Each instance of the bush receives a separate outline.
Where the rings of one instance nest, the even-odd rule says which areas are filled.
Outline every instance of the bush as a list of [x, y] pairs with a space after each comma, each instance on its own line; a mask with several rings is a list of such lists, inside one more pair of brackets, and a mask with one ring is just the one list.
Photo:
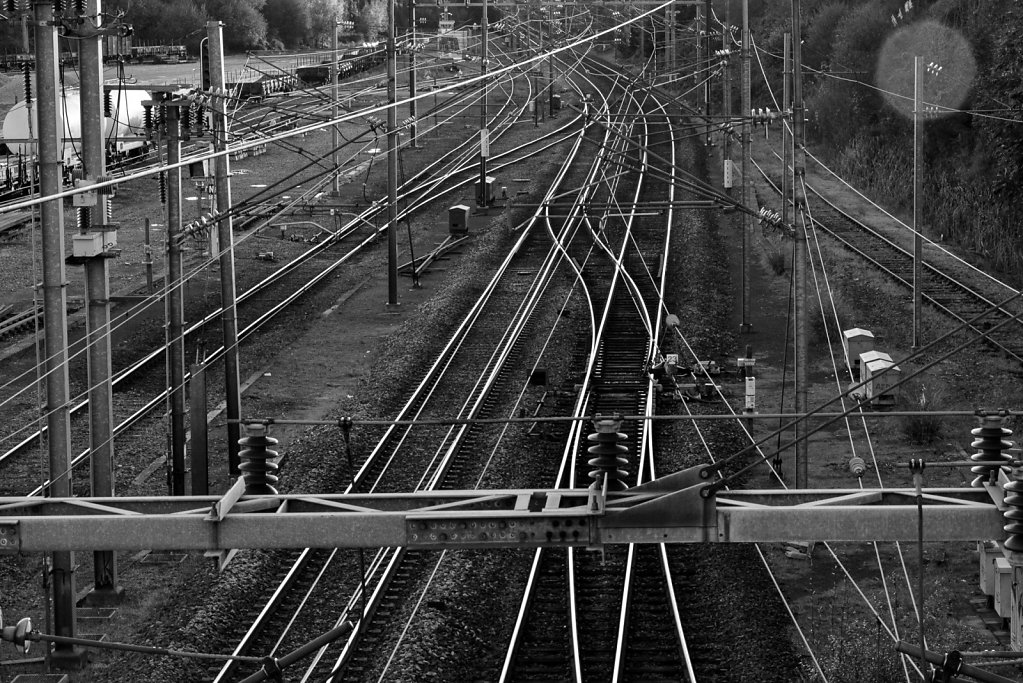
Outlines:
[[[900, 425], [904, 435], [914, 443], [924, 445], [932, 443], [940, 438], [942, 432], [943, 418], [938, 415], [916, 415], [900, 417]], [[907, 410], [922, 411], [929, 411], [938, 410], [942, 405], [941, 392], [932, 387], [928, 389], [924, 384], [911, 383], [903, 388], [902, 394], [905, 398]]]
[[787, 267], [787, 261], [785, 252], [778, 246], [771, 247], [767, 255], [767, 261], [772, 271], [778, 276], [785, 274]]

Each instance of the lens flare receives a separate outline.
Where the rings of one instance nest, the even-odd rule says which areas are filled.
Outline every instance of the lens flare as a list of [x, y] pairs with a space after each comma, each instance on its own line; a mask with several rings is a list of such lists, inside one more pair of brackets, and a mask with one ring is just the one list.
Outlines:
[[885, 41], [878, 58], [876, 84], [881, 88], [888, 103], [905, 117], [912, 117], [914, 86], [914, 56], [921, 56], [924, 68], [922, 95], [925, 110], [938, 116], [951, 114], [949, 110], [959, 108], [969, 95], [976, 72], [976, 64], [970, 44], [960, 33], [936, 21], [924, 20], [902, 27]]

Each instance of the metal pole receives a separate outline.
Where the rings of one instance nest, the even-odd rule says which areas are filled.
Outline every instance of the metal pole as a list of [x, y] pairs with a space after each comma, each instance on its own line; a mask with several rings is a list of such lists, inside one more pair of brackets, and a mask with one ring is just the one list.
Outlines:
[[[725, 56], [727, 62], [724, 67], [723, 92], [723, 104], [725, 120], [730, 126], [732, 113], [731, 60]], [[722, 27], [722, 51], [730, 49], [731, 3], [726, 3], [726, 17], [725, 22], [726, 26]], [[723, 161], [731, 162], [731, 135], [727, 128], [723, 138]]]
[[417, 85], [417, 76], [416, 53], [418, 46], [416, 39], [416, 23], [415, 0], [409, 0], [408, 6], [409, 10], [409, 24], [412, 35], [408, 59], [409, 65], [409, 116], [411, 121], [410, 125], [409, 142], [410, 147], [417, 148], [417, 103], [416, 99]]
[[388, 218], [387, 241], [388, 263], [388, 307], [398, 307], [397, 280], [397, 160], [398, 144], [396, 105], [396, 60], [395, 37], [395, 8], [392, 1], [388, 6], [388, 27], [386, 48], [388, 105], [387, 114], [387, 129], [388, 161], [387, 165], [388, 185], [388, 203], [387, 212]]
[[[337, 120], [339, 113], [338, 107], [339, 101], [339, 82], [338, 53], [339, 49], [338, 38], [338, 20], [335, 14], [332, 29], [332, 60], [330, 69], [332, 86], [331, 116], [333, 121]], [[334, 196], [340, 196], [339, 145], [339, 131], [337, 123], [333, 123], [331, 127], [332, 137], [333, 192]]]
[[[88, 355], [91, 491], [94, 496], [115, 496], [114, 451], [112, 428], [112, 391], [111, 380], [109, 280], [106, 253], [85, 260], [88, 330]], [[80, 86], [82, 153], [86, 179], [98, 180], [105, 175], [105, 145], [104, 136], [102, 39], [98, 35], [81, 39], [80, 45]], [[94, 552], [94, 587], [88, 598], [92, 604], [101, 604], [120, 601], [124, 589], [118, 585], [115, 552], [99, 550]], [[102, 249], [105, 253], [116, 244], [116, 231], [106, 223], [110, 207], [107, 193], [98, 193], [94, 207], [88, 212], [91, 225], [82, 225], [82, 231], [100, 232], [103, 236]], [[88, 0], [85, 13], [100, 25], [102, 21], [101, 0]], [[118, 112], [112, 112], [116, 121]]]
[[[233, 246], [233, 223], [230, 212], [232, 206], [230, 160], [229, 155], [225, 154], [217, 157], [214, 166], [218, 225], [223, 344], [225, 351], [225, 374], [227, 429], [228, 469], [232, 477], [239, 474], [239, 450], [241, 407], [235, 273]], [[218, 21], [207, 22], [211, 81], [216, 91], [223, 91], [225, 87], [223, 40], [223, 24]], [[230, 133], [225, 100], [217, 97], [213, 102], [214, 147], [217, 152], [227, 150]]]
[[923, 536], [924, 527], [923, 508], [923, 471], [925, 467], [924, 459], [910, 459], [910, 465], [915, 491], [915, 498], [918, 515], [918, 522], [917, 526], [918, 534], [917, 544], [918, 558], [918, 583], [919, 637], [921, 668], [921, 681], [930, 681], [929, 671], [924, 654], [926, 650], [925, 645], [924, 627], [925, 613], [924, 607], [925, 603], [924, 582], [924, 559]]
[[554, 22], [550, 20], [551, 15], [549, 13], [548, 17], [550, 36], [549, 47], [551, 51], [548, 57], [548, 72], [549, 72], [547, 97], [548, 103], [548, 113], [551, 118], [555, 116], [553, 95], [555, 87], [554, 64], [554, 56], [553, 52], [555, 47], [555, 43], [552, 30]]
[[[694, 83], [698, 83], [701, 76], [702, 71], [699, 66], [703, 64], [704, 54], [704, 46], [703, 37], [705, 22], [703, 14], [703, 7], [698, 4], [695, 8], [695, 22], [697, 34], [697, 38], [695, 46], [697, 67], [693, 75]], [[709, 62], [711, 52], [707, 51], [706, 55]]]
[[[795, 351], [795, 388], [796, 412], [807, 412], [807, 372], [808, 352], [806, 315], [807, 311], [806, 266], [807, 252], [806, 235], [803, 228], [802, 213], [804, 208], [799, 186], [805, 171], [804, 144], [804, 114], [802, 88], [801, 51], [800, 0], [792, 0], [793, 134], [793, 199], [796, 242], [794, 270], [794, 293], [796, 346]], [[798, 421], [795, 428], [797, 466], [796, 470], [797, 487], [808, 487], [807, 449], [803, 436], [807, 428], [803, 421]]]
[[201, 362], [190, 365], [190, 380], [189, 410], [191, 429], [190, 449], [191, 477], [191, 495], [209, 495], [208, 460], [207, 398], [205, 371], [206, 367]]
[[[69, 468], [70, 432], [68, 404], [69, 382], [67, 363], [66, 281], [64, 255], [64, 220], [62, 203], [60, 199], [44, 202], [41, 206], [45, 356], [46, 415], [50, 484], [48, 492], [49, 497], [68, 497], [72, 493]], [[36, 1], [34, 8], [34, 27], [36, 62], [39, 186], [41, 196], [55, 195], [62, 189], [63, 129], [58, 89], [58, 57], [57, 34], [52, 3]], [[75, 638], [75, 613], [74, 560], [71, 552], [55, 552], [52, 556], [52, 586], [54, 627], [57, 635]], [[79, 657], [73, 646], [57, 645], [52, 655], [53, 659], [69, 661]]]
[[[781, 139], [782, 149], [782, 223], [787, 225], [789, 221], [789, 212], [790, 178], [789, 174], [790, 156], [789, 146], [791, 138], [788, 126], [783, 123]], [[783, 36], [783, 93], [782, 106], [783, 112], [791, 107], [791, 32], [785, 32]]]
[[[171, 495], [185, 495], [185, 447], [184, 322], [181, 246], [181, 178], [180, 167], [167, 171], [167, 263], [165, 284], [167, 291], [167, 343], [169, 396], [171, 419]], [[167, 132], [168, 162], [172, 166], [180, 162], [179, 111], [177, 104], [169, 104], [164, 107]]]
[[155, 288], [153, 276], [153, 266], [151, 240], [151, 220], [147, 217], [144, 223], [144, 263], [146, 267], [146, 275], [148, 291], [153, 294]]
[[[704, 12], [704, 30], [706, 35], [705, 39], [706, 43], [705, 53], [709, 64], [712, 58], [713, 52], [711, 32], [712, 0], [706, 0]], [[712, 146], [711, 101], [711, 92], [710, 81], [708, 77], [704, 84], [704, 95], [705, 115], [707, 120], [706, 139], [706, 147]]]
[[923, 134], [922, 95], [924, 62], [920, 56], [914, 56], [914, 102], [913, 119], [914, 141], [913, 164], [913, 312], [912, 349], [917, 349], [921, 346], [920, 327], [922, 300], [921, 283], [922, 245], [920, 213], [921, 209], [923, 170]]
[[[742, 160], [741, 167], [742, 181], [740, 197], [743, 206], [748, 205], [748, 197], [749, 159], [751, 151], [750, 124], [751, 100], [749, 6], [748, 0], [743, 0], [742, 7], [741, 87], [742, 115], [741, 119], [742, 141]], [[752, 332], [752, 326], [750, 318], [750, 300], [751, 296], [750, 285], [749, 262], [751, 251], [750, 241], [752, 228], [752, 220], [748, 212], [742, 212], [742, 273], [741, 318], [740, 332]]]
[[480, 152], [479, 175], [479, 189], [477, 199], [477, 206], [482, 207], [488, 206], [487, 185], [487, 160], [489, 153], [489, 139], [487, 97], [488, 23], [488, 5], [487, 0], [483, 0], [481, 24], [481, 62], [480, 103]]

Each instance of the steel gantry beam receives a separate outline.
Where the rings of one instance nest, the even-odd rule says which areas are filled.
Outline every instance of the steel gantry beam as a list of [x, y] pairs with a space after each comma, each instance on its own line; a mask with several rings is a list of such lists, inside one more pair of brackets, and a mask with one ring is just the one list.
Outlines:
[[[202, 550], [213, 553], [246, 548], [366, 547], [399, 546], [422, 549], [569, 546], [596, 548], [611, 544], [661, 543], [809, 541], [916, 541], [918, 514], [914, 489], [742, 491], [706, 496], [708, 482], [700, 478], [700, 469], [694, 467], [619, 493], [604, 494], [596, 489], [560, 489], [428, 492], [403, 494], [245, 496], [241, 479], [225, 497], [210, 496], [135, 498], [0, 498], [0, 552], [70, 551], [97, 548], [116, 550]], [[995, 488], [925, 489], [923, 499], [924, 541], [1000, 540], [1005, 538], [1003, 513], [999, 509], [1000, 489]]]

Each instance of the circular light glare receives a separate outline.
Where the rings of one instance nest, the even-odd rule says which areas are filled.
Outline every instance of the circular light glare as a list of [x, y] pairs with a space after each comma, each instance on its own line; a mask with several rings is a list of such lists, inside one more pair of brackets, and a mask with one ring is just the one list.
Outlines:
[[914, 58], [918, 56], [923, 60], [922, 98], [925, 110], [934, 111], [938, 116], [950, 114], [949, 109], [956, 109], [965, 101], [970, 91], [976, 72], [976, 64], [970, 44], [960, 33], [936, 21], [924, 20], [906, 26], [893, 33], [885, 42], [878, 57], [876, 82], [883, 92], [887, 102], [906, 117], [912, 117], [914, 92]]

